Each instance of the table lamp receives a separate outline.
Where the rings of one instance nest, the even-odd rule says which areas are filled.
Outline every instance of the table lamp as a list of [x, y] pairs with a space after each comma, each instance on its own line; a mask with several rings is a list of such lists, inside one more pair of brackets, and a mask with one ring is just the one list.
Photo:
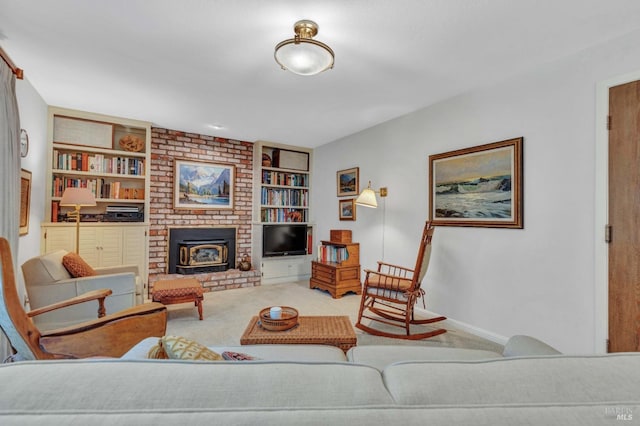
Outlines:
[[65, 189], [60, 202], [60, 206], [70, 206], [74, 207], [74, 211], [68, 213], [68, 216], [76, 219], [76, 242], [75, 249], [76, 253], [79, 253], [79, 235], [80, 211], [81, 207], [96, 206], [96, 201], [94, 196], [90, 190], [86, 188], [69, 187]]

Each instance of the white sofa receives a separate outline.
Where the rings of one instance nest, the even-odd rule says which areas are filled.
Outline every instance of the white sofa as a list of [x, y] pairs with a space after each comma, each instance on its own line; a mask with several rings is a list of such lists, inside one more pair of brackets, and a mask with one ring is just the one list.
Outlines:
[[[62, 264], [62, 259], [67, 252], [63, 250], [53, 252], [30, 259], [21, 265], [30, 307], [34, 309], [71, 298], [93, 290], [102, 289], [111, 289], [113, 293], [105, 299], [105, 306], [107, 314], [116, 312], [142, 303], [141, 281], [138, 275], [138, 267], [133, 265], [93, 268], [98, 275], [79, 278], [73, 278]], [[97, 318], [98, 302], [76, 305], [36, 316], [34, 320], [39, 329], [44, 330], [54, 329], [63, 327]]]
[[[436, 348], [424, 347], [411, 353], [414, 358], [422, 356], [430, 359], [395, 362], [380, 369], [370, 365], [349, 362], [339, 349], [327, 346], [299, 345], [263, 345], [228, 348], [263, 357], [260, 361], [216, 362], [136, 359], [152, 340], [128, 353], [129, 359], [27, 362], [0, 365], [0, 383], [11, 383], [0, 388], [0, 425], [54, 424], [134, 425], [213, 424], [254, 425], [387, 425], [391, 424], [458, 425], [596, 425], [611, 424], [622, 416], [637, 421], [640, 414], [640, 354], [615, 354], [600, 356], [542, 355], [463, 359], [463, 349], [449, 351], [450, 360], [433, 360]], [[351, 353], [380, 362], [380, 347], [361, 346]], [[401, 353], [408, 350], [406, 346], [391, 346]], [[516, 353], [525, 346], [512, 345]]]

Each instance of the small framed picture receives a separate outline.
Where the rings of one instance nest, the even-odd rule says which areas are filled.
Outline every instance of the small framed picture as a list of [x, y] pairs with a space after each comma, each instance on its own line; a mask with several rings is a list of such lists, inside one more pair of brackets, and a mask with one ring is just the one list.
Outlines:
[[356, 211], [355, 198], [348, 199], [343, 199], [339, 200], [339, 220], [345, 220], [356, 221]]
[[359, 183], [359, 167], [343, 170], [337, 172], [337, 197], [347, 196], [351, 196], [358, 195]]

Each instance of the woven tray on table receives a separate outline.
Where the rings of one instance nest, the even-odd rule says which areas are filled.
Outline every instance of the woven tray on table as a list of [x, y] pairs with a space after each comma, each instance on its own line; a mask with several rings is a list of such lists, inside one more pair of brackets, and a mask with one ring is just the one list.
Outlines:
[[281, 317], [277, 319], [271, 318], [270, 313], [271, 308], [266, 308], [261, 311], [259, 315], [259, 324], [265, 329], [272, 331], [285, 331], [298, 325], [298, 311], [292, 307], [283, 306], [281, 309]]
[[264, 344], [319, 344], [332, 345], [340, 348], [345, 352], [350, 348], [356, 345], [356, 335], [352, 325], [348, 316], [302, 316], [298, 317], [298, 326], [284, 331], [275, 331], [267, 330], [260, 326], [258, 316], [254, 316], [249, 323], [240, 340], [241, 345]]

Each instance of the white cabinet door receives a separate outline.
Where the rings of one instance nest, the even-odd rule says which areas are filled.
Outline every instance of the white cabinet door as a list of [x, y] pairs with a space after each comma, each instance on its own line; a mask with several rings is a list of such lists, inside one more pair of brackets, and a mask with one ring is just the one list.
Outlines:
[[263, 284], [272, 284], [297, 281], [308, 279], [311, 273], [311, 260], [310, 256], [292, 256], [294, 257], [274, 258], [263, 258], [261, 263], [262, 281]]
[[42, 254], [50, 253], [62, 249], [71, 252], [75, 252], [75, 227], [51, 227], [49, 228], [43, 228], [42, 237]]
[[99, 249], [100, 267], [108, 267], [120, 265], [124, 264], [123, 259], [123, 229], [115, 227], [107, 227], [99, 230]]
[[123, 229], [122, 264], [128, 265], [131, 264], [138, 264], [139, 274], [145, 285], [147, 281], [147, 268], [148, 246], [146, 227], [125, 227]]
[[80, 229], [79, 245], [80, 247], [79, 254], [87, 263], [93, 267], [100, 267], [100, 252], [99, 248], [100, 244], [99, 240], [100, 236], [98, 227], [85, 227], [81, 226]]

